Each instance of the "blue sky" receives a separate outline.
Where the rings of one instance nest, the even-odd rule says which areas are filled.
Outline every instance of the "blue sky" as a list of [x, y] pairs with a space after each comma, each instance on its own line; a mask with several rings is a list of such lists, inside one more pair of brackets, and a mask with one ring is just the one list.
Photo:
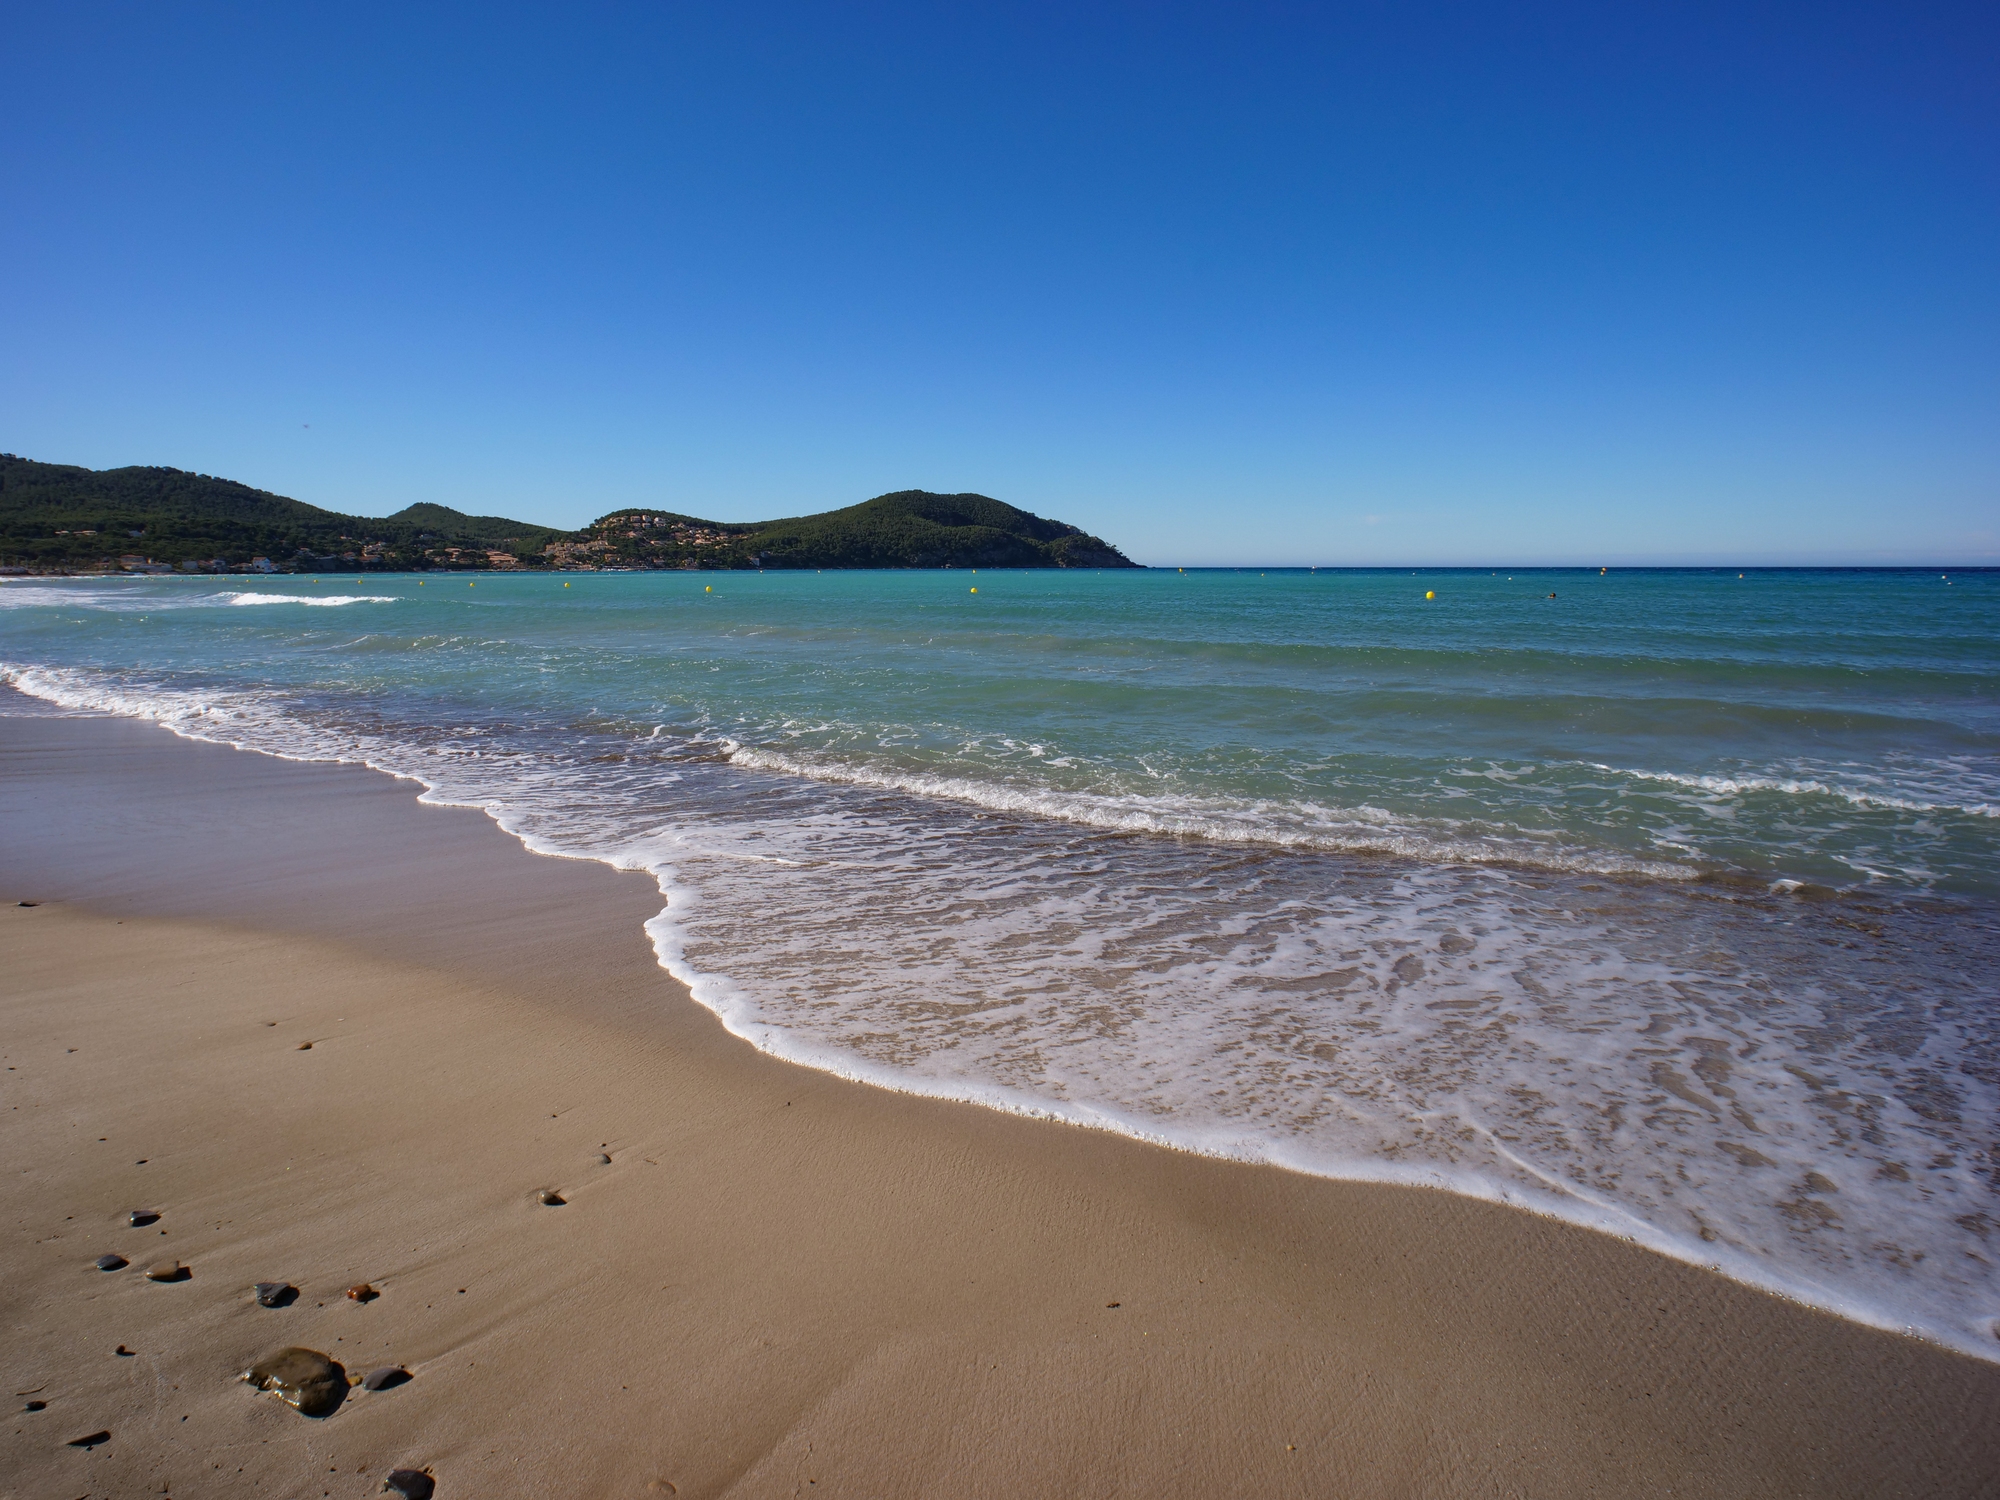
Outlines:
[[903, 487], [979, 491], [1089, 527], [1148, 563], [2000, 561], [2000, 11], [1986, 6], [736, 5], [571, 6], [10, 6], [0, 26], [10, 80], [1, 96], [0, 449], [95, 467], [154, 462], [225, 475], [337, 509], [380, 515], [418, 499], [563, 525], [635, 503], [734, 520], [816, 511]]

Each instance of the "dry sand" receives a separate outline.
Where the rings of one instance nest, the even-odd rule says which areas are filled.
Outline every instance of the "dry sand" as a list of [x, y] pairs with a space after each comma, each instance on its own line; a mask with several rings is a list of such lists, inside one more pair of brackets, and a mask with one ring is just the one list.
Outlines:
[[[374, 1495], [390, 1467], [431, 1467], [441, 1500], [585, 1496], [1976, 1495], [2000, 1481], [2000, 1368], [1796, 1306], [1606, 1237], [1438, 1192], [1332, 1182], [1157, 1149], [1110, 1135], [870, 1089], [770, 1060], [731, 1036], [657, 968], [639, 925], [659, 904], [648, 879], [528, 854], [476, 812], [419, 807], [409, 786], [356, 768], [293, 765], [107, 720], [0, 716], [0, 1184], [4, 1239], [0, 1495]], [[324, 1350], [356, 1371], [401, 1363], [415, 1378], [313, 1421], [234, 1380], [253, 1360], [292, 1343]], [[291, 1308], [258, 1308], [249, 1287], [278, 1279], [303, 1291]], [[150, 1284], [138, 1269], [165, 1256], [192, 1268], [183, 1283]], [[364, 1306], [341, 1295], [364, 1279], [382, 1294]], [[103, 1252], [128, 1256], [132, 1270], [95, 1271]], [[158, 1209], [158, 1225], [129, 1227], [128, 1209]]]

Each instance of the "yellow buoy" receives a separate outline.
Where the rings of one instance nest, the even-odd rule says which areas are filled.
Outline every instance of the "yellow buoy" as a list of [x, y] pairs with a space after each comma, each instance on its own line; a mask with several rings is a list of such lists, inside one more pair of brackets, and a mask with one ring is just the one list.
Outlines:
[[969, 592], [976, 594], [977, 590], [976, 586], [970, 589]]
[[565, 587], [569, 587], [571, 583], [565, 581], [563, 585]]
[[1435, 591], [1426, 591], [1425, 596], [1426, 600], [1435, 600]]
[[705, 586], [705, 593], [712, 593], [712, 586]]

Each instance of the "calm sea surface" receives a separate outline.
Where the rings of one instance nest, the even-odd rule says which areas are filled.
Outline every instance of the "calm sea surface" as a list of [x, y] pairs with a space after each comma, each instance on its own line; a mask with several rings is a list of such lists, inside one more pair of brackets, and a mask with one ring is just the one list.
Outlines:
[[662, 960], [735, 1030], [771, 1052], [877, 1083], [1083, 1120], [1165, 1143], [1343, 1177], [1442, 1185], [1595, 1225], [1856, 1317], [2000, 1358], [2000, 575], [1903, 572], [1158, 572], [925, 572], [10, 581], [0, 585], [0, 677], [49, 705], [153, 718], [183, 733], [292, 756], [363, 761], [428, 782], [433, 799], [481, 806], [531, 845], [654, 870], [666, 899], [650, 929]]

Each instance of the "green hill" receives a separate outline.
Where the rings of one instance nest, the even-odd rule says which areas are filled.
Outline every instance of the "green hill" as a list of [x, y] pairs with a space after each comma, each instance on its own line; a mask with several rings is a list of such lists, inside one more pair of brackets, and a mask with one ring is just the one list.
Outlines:
[[1002, 567], [1136, 567], [1114, 547], [1065, 523], [1048, 520], [982, 495], [902, 491], [819, 515], [749, 523], [722, 523], [658, 511], [626, 510], [602, 518], [586, 530], [587, 543], [573, 550], [581, 557], [588, 547], [610, 564], [663, 567], [869, 568]]
[[224, 479], [157, 466], [96, 471], [0, 454], [0, 567], [53, 573], [144, 568], [207, 571], [254, 566], [314, 572], [511, 567], [600, 568], [731, 568], [1134, 567], [1118, 550], [1066, 523], [1048, 520], [984, 496], [904, 491], [818, 515], [751, 523], [720, 523], [658, 510], [621, 509], [577, 533], [420, 502], [383, 519], [344, 515]]
[[119, 568], [121, 557], [195, 570], [245, 566], [261, 556], [280, 570], [346, 571], [494, 565], [489, 549], [539, 562], [546, 544], [569, 534], [559, 530], [491, 517], [471, 517], [442, 506], [421, 504], [382, 520], [347, 516], [217, 477], [160, 467], [135, 467], [98, 471], [0, 455], [0, 565], [55, 572]]

